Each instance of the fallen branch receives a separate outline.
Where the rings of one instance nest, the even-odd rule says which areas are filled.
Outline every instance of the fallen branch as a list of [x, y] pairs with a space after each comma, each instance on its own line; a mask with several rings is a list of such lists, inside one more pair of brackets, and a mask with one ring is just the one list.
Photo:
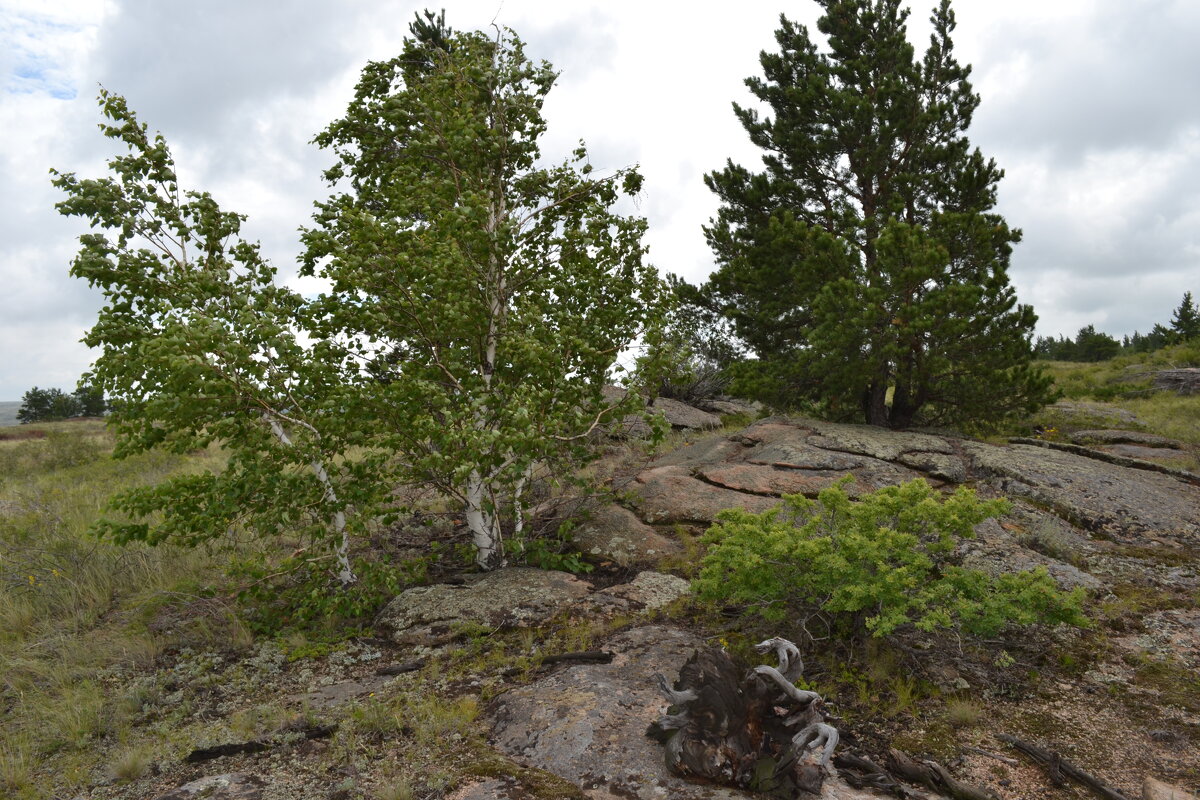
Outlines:
[[[267, 742], [259, 740], [253, 740], [248, 742], [236, 743], [228, 743], [207, 748], [197, 748], [190, 752], [184, 759], [184, 763], [198, 763], [226, 756], [259, 753], [279, 746], [285, 742]], [[328, 738], [338, 729], [336, 724], [307, 727], [297, 731], [307, 740]]]
[[427, 662], [424, 658], [393, 665], [386, 665], [375, 670], [375, 675], [386, 676], [393, 676], [416, 671], [424, 667]]
[[889, 752], [892, 771], [907, 781], [926, 786], [936, 792], [948, 795], [956, 800], [998, 800], [997, 796], [988, 790], [962, 783], [949, 774], [945, 767], [935, 762], [927, 760], [919, 763], [901, 751], [892, 748]]
[[264, 742], [255, 740], [241, 743], [229, 743], [207, 748], [196, 748], [184, 758], [185, 763], [198, 763], [226, 756], [258, 753], [269, 749], [273, 746]]
[[843, 753], [834, 757], [833, 762], [839, 771], [839, 775], [853, 788], [887, 792], [903, 800], [927, 800], [928, 796], [910, 789], [897, 781], [894, 777], [881, 767], [868, 759], [851, 753]]
[[1090, 789], [1107, 800], [1129, 800], [1126, 796], [1109, 786], [1099, 779], [1074, 765], [1055, 752], [1046, 750], [1006, 734], [997, 734], [996, 738], [1010, 745], [1045, 769], [1052, 783], [1059, 787], [1065, 783], [1064, 776]]
[[596, 663], [610, 663], [613, 659], [613, 654], [606, 651], [583, 651], [545, 656], [541, 662], [542, 666], [550, 665], [563, 662]]
[[[608, 664], [613, 660], [613, 654], [605, 651], [582, 651], [544, 656], [541, 661], [534, 669], [544, 669], [559, 663], [595, 663]], [[500, 674], [504, 677], [512, 677], [522, 673], [525, 669], [518, 667], [514, 667], [505, 670]]]
[[973, 746], [964, 746], [963, 751], [972, 752], [1001, 762], [1013, 766], [1019, 765], [1019, 761]]

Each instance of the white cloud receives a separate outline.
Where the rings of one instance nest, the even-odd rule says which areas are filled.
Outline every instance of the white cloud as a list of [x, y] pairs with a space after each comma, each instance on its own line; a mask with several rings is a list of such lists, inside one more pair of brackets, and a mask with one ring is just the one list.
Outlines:
[[[98, 82], [126, 95], [143, 120], [169, 138], [186, 182], [250, 217], [246, 233], [259, 239], [284, 275], [294, 274], [298, 227], [308, 222], [312, 202], [326, 192], [318, 176], [330, 159], [307, 142], [343, 111], [364, 61], [393, 56], [419, 4], [406, 0], [367, 4], [302, 0], [284, 5], [222, 0], [192, 4], [176, 0], [0, 0], [0, 281], [7, 291], [0, 326], [0, 398], [15, 398], [32, 385], [69, 385], [91, 360], [78, 339], [98, 308], [98, 296], [66, 275], [79, 226], [54, 214], [49, 166], [96, 176], [107, 149], [95, 126], [94, 90]], [[1184, 1], [1018, 0], [1002, 4], [956, 1], [958, 57], [974, 65], [973, 80], [983, 99], [970, 134], [973, 142], [1008, 171], [1000, 192], [1002, 214], [1027, 234], [1014, 253], [1012, 275], [1022, 302], [1032, 303], [1041, 317], [1040, 332], [1072, 334], [1085, 323], [1118, 335], [1165, 321], [1185, 289], [1200, 293], [1200, 88], [1193, 78], [1200, 73], [1200, 7]], [[493, 21], [517, 30], [532, 57], [550, 59], [562, 75], [545, 109], [550, 126], [542, 152], [557, 161], [585, 138], [598, 169], [640, 164], [648, 182], [636, 210], [650, 219], [651, 260], [662, 269], [702, 281], [713, 263], [699, 229], [717, 208], [701, 177], [730, 159], [755, 168], [759, 157], [731, 113], [730, 102], [750, 102], [743, 80], [758, 72], [758, 51], [771, 48], [780, 10], [813, 26], [817, 4], [696, 3], [685, 6], [620, 0], [553, 3], [540, 0], [463, 0], [447, 11], [448, 23], [459, 29], [488, 28]], [[913, 4], [912, 39], [923, 47], [932, 0]]]

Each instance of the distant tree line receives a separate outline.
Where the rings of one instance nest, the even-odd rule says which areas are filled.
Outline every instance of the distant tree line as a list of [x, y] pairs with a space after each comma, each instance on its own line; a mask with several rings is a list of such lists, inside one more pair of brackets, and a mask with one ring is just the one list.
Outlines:
[[17, 413], [17, 419], [23, 424], [67, 419], [71, 418], [103, 416], [108, 409], [103, 390], [98, 387], [83, 385], [70, 394], [58, 388], [42, 389], [35, 386], [23, 395], [22, 404]]
[[1174, 310], [1169, 327], [1156, 323], [1148, 334], [1135, 333], [1123, 337], [1120, 341], [1107, 333], [1096, 331], [1092, 324], [1081, 328], [1073, 340], [1061, 335], [1056, 339], [1052, 337], [1038, 337], [1033, 348], [1037, 359], [1082, 362], [1096, 362], [1110, 359], [1121, 354], [1153, 352], [1167, 346], [1200, 338], [1200, 313], [1194, 304], [1192, 292], [1184, 292], [1181, 304]]

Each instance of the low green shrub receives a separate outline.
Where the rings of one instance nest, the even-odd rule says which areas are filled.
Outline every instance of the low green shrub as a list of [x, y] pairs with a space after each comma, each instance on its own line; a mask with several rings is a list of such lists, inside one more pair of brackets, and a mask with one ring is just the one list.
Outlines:
[[850, 624], [854, 632], [884, 636], [909, 623], [922, 631], [955, 627], [974, 634], [990, 634], [1009, 624], [1057, 623], [1087, 624], [1081, 612], [1084, 591], [1061, 592], [1044, 568], [992, 577], [951, 563], [957, 540], [973, 537], [973, 525], [1008, 511], [1004, 500], [980, 501], [971, 489], [961, 488], [943, 501], [921, 478], [901, 486], [884, 488], [852, 502], [841, 485], [822, 491], [817, 501], [788, 495], [781, 506], [758, 515], [739, 510], [722, 511], [703, 539], [710, 546], [693, 589], [701, 600], [741, 607], [771, 623], [821, 613]]

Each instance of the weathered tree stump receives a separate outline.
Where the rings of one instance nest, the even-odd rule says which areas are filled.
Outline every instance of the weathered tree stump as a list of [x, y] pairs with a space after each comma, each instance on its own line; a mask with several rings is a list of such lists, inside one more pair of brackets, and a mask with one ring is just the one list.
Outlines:
[[713, 648], [696, 652], [683, 668], [673, 687], [662, 675], [657, 676], [662, 690], [670, 705], [665, 714], [650, 726], [646, 734], [664, 743], [667, 766], [678, 775], [759, 791], [778, 798], [795, 798], [799, 792], [819, 793], [840, 736], [825, 720], [823, 699], [816, 693], [799, 689], [794, 685], [804, 669], [799, 652], [793, 643], [777, 638], [755, 645], [758, 652], [776, 651], [779, 667], [760, 666], [746, 672], [738, 668], [724, 650]]

